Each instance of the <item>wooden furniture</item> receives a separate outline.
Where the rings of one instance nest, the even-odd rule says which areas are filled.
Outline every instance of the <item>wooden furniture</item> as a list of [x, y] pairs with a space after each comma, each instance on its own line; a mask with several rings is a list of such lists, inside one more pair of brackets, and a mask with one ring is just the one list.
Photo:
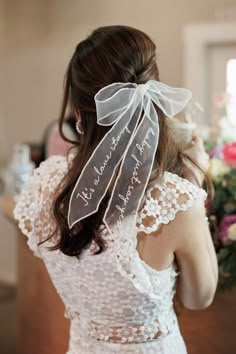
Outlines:
[[189, 354], [232, 354], [236, 353], [236, 288], [225, 292], [216, 294], [215, 299], [210, 307], [204, 310], [198, 311], [191, 311], [183, 308], [178, 308], [179, 313], [178, 317], [181, 331], [183, 335]]
[[[34, 256], [32, 252], [28, 247], [26, 241], [26, 237], [17, 229], [17, 236], [18, 240], [17, 249], [17, 295], [18, 337], [17, 354], [65, 354], [68, 348], [69, 334], [69, 320], [64, 317], [64, 306], [55, 289], [50, 279], [42, 260]], [[13, 211], [13, 203], [11, 199], [7, 198], [4, 203], [4, 213], [13, 221], [12, 209]]]
[[[64, 306], [51, 282], [47, 272], [41, 260], [33, 256], [26, 243], [26, 238], [18, 230], [18, 259], [17, 263], [18, 285], [18, 309], [19, 339], [18, 354], [63, 354], [67, 351], [68, 341], [69, 321], [64, 318]], [[208, 309], [201, 311], [191, 311], [187, 310], [182, 307], [178, 307], [180, 328], [186, 343], [189, 354], [231, 354], [236, 353], [236, 287], [231, 291], [217, 294], [214, 302]], [[6, 199], [4, 206], [4, 212], [13, 221], [12, 210], [13, 206], [11, 200]]]

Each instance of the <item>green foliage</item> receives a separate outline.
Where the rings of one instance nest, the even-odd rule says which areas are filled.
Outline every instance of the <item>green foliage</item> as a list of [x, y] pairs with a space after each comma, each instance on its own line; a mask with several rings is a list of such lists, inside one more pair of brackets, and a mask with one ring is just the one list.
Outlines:
[[222, 290], [230, 288], [236, 285], [236, 242], [234, 241], [233, 241], [221, 248], [218, 253], [218, 258], [220, 277], [219, 285], [219, 289], [223, 289]]
[[231, 214], [235, 212], [236, 212], [236, 169], [231, 169], [228, 173], [224, 175], [219, 177], [217, 180], [213, 181], [214, 186], [215, 190], [215, 194], [214, 199], [212, 203], [212, 212], [217, 216], [218, 224], [218, 226], [220, 222], [222, 217], [226, 214]]
[[236, 286], [236, 241], [229, 241], [222, 243], [219, 236], [220, 236], [219, 227], [223, 217], [226, 215], [236, 214], [236, 169], [231, 168], [228, 172], [223, 175], [216, 178], [213, 182], [215, 189], [215, 195], [211, 207], [210, 216], [209, 214], [210, 221], [212, 220], [210, 227], [214, 241], [215, 242], [218, 260], [220, 276], [219, 285], [219, 290], [223, 290]]

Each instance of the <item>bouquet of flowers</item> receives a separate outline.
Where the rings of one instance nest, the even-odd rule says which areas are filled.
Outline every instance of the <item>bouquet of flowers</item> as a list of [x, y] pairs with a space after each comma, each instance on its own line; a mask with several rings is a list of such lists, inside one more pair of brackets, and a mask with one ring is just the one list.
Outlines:
[[209, 216], [210, 227], [217, 252], [220, 276], [219, 288], [222, 289], [229, 288], [236, 285], [236, 142], [232, 142], [215, 147], [210, 153], [210, 163], [209, 174], [213, 182], [215, 190], [215, 195], [210, 207]]

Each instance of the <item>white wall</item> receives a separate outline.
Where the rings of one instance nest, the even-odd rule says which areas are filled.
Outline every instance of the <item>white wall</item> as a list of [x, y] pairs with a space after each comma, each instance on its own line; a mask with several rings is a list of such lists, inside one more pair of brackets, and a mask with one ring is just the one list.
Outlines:
[[182, 31], [185, 24], [193, 22], [214, 20], [214, 14], [220, 6], [236, 4], [236, 0], [145, 0], [121, 0], [117, 1], [105, 0], [39, 0], [0, 0], [5, 5], [4, 16], [5, 21], [3, 62], [4, 66], [4, 77], [0, 84], [0, 89], [3, 90], [4, 107], [2, 115], [9, 147], [15, 142], [28, 141], [39, 141], [48, 122], [57, 117], [62, 93], [62, 80], [69, 59], [76, 44], [82, 39], [93, 29], [101, 25], [116, 24], [127, 24], [141, 29], [148, 33], [157, 44], [158, 58], [162, 81], [174, 85], [182, 85]]
[[[8, 154], [15, 142], [39, 142], [48, 123], [58, 116], [60, 102], [62, 94], [62, 83], [65, 70], [70, 57], [77, 43], [98, 26], [114, 24], [124, 24], [139, 28], [149, 34], [157, 44], [158, 60], [162, 81], [168, 84], [178, 86], [182, 84], [183, 73], [182, 62], [182, 30], [187, 23], [214, 21], [215, 11], [219, 15], [218, 7], [230, 5], [236, 5], [236, 0], [121, 0], [117, 1], [113, 0], [0, 0], [0, 127], [7, 143]], [[0, 228], [0, 259], [4, 265], [4, 271], [7, 277], [11, 278], [14, 271], [14, 264], [15, 244], [12, 237], [12, 230], [1, 221]], [[4, 256], [7, 249], [10, 253], [9, 262], [7, 265]]]
[[[16, 231], [14, 226], [0, 211], [0, 281], [8, 282], [11, 283], [15, 283], [16, 279]], [[0, 196], [0, 208], [2, 208], [2, 199]]]

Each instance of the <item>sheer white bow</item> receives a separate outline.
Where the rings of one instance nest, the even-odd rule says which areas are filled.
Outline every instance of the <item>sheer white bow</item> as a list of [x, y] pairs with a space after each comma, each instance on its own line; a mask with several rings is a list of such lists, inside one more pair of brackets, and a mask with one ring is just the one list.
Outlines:
[[70, 198], [68, 217], [68, 223], [70, 228], [81, 220], [96, 212], [112, 181], [115, 181], [104, 217], [104, 222], [111, 233], [113, 226], [119, 226], [128, 215], [136, 216], [152, 170], [159, 139], [159, 129], [158, 116], [155, 105], [159, 107], [167, 117], [172, 117], [185, 108], [191, 97], [191, 92], [183, 88], [173, 88], [157, 81], [151, 80], [144, 84], [126, 83], [115, 83], [105, 87], [98, 92], [95, 97], [98, 124], [104, 126], [112, 126], [108, 132], [101, 141], [84, 167], [82, 172], [77, 181]]

